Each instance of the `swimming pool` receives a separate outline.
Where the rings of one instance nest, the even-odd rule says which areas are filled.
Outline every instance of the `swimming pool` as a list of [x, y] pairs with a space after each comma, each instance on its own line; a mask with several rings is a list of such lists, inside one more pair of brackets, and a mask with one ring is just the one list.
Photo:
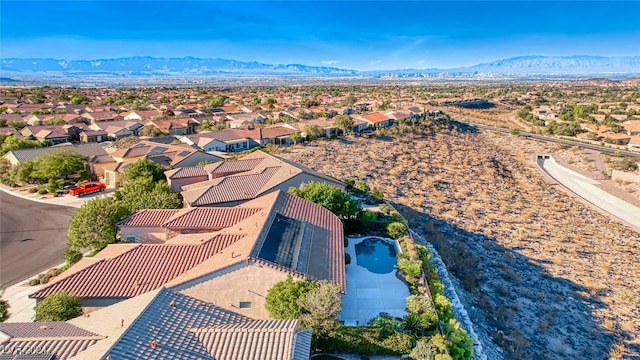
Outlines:
[[356, 259], [357, 265], [361, 266], [373, 273], [380, 274], [386, 274], [392, 272], [396, 264], [396, 257], [397, 253], [395, 246], [383, 240], [374, 238], [368, 238], [355, 245]]

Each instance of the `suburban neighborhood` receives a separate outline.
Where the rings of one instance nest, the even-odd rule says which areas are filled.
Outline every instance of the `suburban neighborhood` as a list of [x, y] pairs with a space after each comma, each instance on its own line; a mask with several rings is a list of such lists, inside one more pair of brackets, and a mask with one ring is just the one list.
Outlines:
[[[374, 87], [349, 92], [333, 89], [258, 89], [229, 91], [206, 89], [79, 89], [2, 87], [0, 108], [2, 163], [0, 174], [3, 190], [27, 200], [77, 208], [69, 221], [65, 253], [59, 253], [60, 266], [32, 269], [29, 278], [11, 282], [3, 292], [7, 320], [0, 324], [0, 355], [25, 360], [23, 349], [34, 349], [46, 359], [308, 359], [319, 354], [345, 360], [350, 354], [420, 358], [425, 351], [455, 359], [488, 358], [437, 252], [451, 260], [449, 247], [434, 248], [422, 235], [434, 241], [444, 233], [415, 222], [416, 214], [407, 208], [422, 191], [397, 195], [402, 189], [391, 184], [399, 179], [416, 180], [417, 165], [399, 169], [390, 182], [370, 174], [381, 170], [376, 161], [390, 157], [405, 164], [408, 152], [436, 133], [460, 138], [477, 133], [479, 126], [496, 126], [496, 109], [512, 114], [502, 132], [522, 141], [539, 134], [552, 143], [566, 139], [594, 146], [607, 153], [608, 176], [633, 177], [634, 157], [622, 157], [623, 152], [633, 152], [637, 132], [636, 105], [626, 105], [635, 112], [618, 119], [605, 111], [620, 104], [593, 106], [585, 104], [519, 105], [536, 96], [530, 90], [515, 100], [508, 98], [483, 99], [467, 94], [455, 97], [436, 96], [440, 89], [422, 98], [403, 93], [381, 96]], [[629, 189], [630, 180], [611, 181], [612, 186]], [[477, 280], [467, 273], [464, 288], [475, 287]], [[432, 188], [448, 190], [447, 180], [439, 179]], [[626, 190], [632, 204], [637, 192]], [[376, 151], [362, 150], [375, 145]]]

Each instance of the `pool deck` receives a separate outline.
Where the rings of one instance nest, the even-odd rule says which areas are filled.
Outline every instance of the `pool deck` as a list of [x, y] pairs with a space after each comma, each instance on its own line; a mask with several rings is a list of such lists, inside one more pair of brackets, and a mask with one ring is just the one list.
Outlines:
[[370, 320], [378, 316], [380, 312], [386, 312], [395, 317], [402, 317], [406, 314], [405, 309], [405, 300], [409, 295], [408, 287], [404, 282], [397, 278], [395, 270], [387, 274], [376, 274], [357, 264], [357, 259], [354, 245], [372, 236], [357, 238], [349, 238], [349, 245], [345, 250], [351, 257], [351, 264], [346, 266], [347, 280], [347, 292], [342, 298], [342, 310], [339, 318], [348, 326], [364, 325]]

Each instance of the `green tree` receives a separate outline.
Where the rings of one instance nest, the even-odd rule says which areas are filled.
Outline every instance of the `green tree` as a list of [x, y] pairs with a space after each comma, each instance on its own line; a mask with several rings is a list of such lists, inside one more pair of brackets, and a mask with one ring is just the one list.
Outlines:
[[30, 140], [22, 138], [17, 138], [13, 136], [9, 136], [4, 140], [0, 149], [0, 155], [3, 155], [10, 151], [19, 149], [32, 148], [36, 148], [44, 146], [40, 141], [34, 140]]
[[3, 322], [9, 318], [9, 313], [8, 308], [9, 310], [9, 305], [7, 301], [5, 300], [0, 299], [0, 323]]
[[286, 280], [276, 283], [267, 293], [265, 306], [271, 317], [278, 319], [295, 319], [299, 317], [303, 310], [298, 300], [306, 296], [307, 293], [313, 288], [313, 284], [306, 280], [293, 281], [292, 277], [288, 276]]
[[341, 303], [340, 290], [339, 286], [327, 280], [322, 280], [315, 283], [314, 287], [303, 297], [298, 299], [298, 303], [304, 310], [300, 317], [301, 322], [303, 326], [312, 328], [316, 337], [325, 335], [330, 331], [338, 327], [338, 316], [342, 308]]
[[346, 115], [337, 115], [334, 119], [334, 123], [343, 133], [348, 134], [352, 132], [353, 130], [354, 123], [350, 116]]
[[121, 177], [122, 185], [126, 186], [128, 182], [132, 182], [140, 178], [150, 178], [152, 182], [156, 182], [162, 180], [166, 180], [164, 173], [165, 169], [163, 166], [148, 159], [142, 159], [133, 163], [126, 167]]
[[182, 207], [183, 203], [180, 193], [172, 192], [166, 181], [162, 180], [158, 181], [154, 181], [151, 177], [139, 177], [129, 181], [113, 195], [127, 209], [129, 213], [144, 209], [177, 209]]
[[322, 182], [316, 182], [312, 181], [304, 184], [299, 188], [291, 187], [288, 192], [292, 194], [303, 198], [318, 204], [328, 209], [343, 220], [356, 218], [362, 210], [360, 203], [352, 199], [347, 192], [336, 187]]
[[227, 102], [228, 98], [229, 97], [222, 95], [220, 95], [208, 101], [207, 106], [209, 108], [214, 108], [219, 107], [223, 105]]
[[304, 131], [308, 139], [315, 139], [323, 137], [325, 134], [325, 130], [321, 127], [317, 125], [307, 125], [304, 127]]
[[35, 308], [35, 321], [43, 322], [60, 321], [66, 321], [77, 317], [83, 314], [80, 298], [69, 294], [63, 291], [59, 293], [50, 295], [37, 304]]
[[130, 214], [126, 206], [112, 197], [98, 197], [85, 202], [74, 215], [71, 219], [69, 226], [68, 235], [69, 243], [71, 247], [100, 249], [107, 245], [116, 241], [117, 229], [116, 224], [125, 218]]
[[72, 96], [70, 102], [72, 105], [76, 105], [83, 104], [85, 105], [90, 103], [90, 99], [85, 96], [81, 96], [76, 94]]
[[65, 178], [72, 174], [77, 174], [86, 172], [84, 157], [76, 152], [64, 149], [52, 152], [34, 160], [34, 170], [32, 174], [32, 177], [45, 181], [50, 179]]
[[300, 133], [298, 132], [296, 132], [290, 135], [290, 136], [294, 143], [294, 144], [298, 144], [302, 137]]

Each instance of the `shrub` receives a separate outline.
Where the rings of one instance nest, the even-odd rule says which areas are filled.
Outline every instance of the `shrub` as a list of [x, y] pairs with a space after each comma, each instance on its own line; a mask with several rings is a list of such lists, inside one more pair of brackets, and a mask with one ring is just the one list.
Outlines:
[[41, 273], [38, 277], [40, 284], [45, 284], [50, 280], [51, 276], [50, 274], [46, 273], [42, 274]]
[[394, 239], [398, 239], [407, 234], [407, 226], [400, 222], [392, 222], [387, 226], [387, 230], [389, 234], [390, 237]]
[[0, 298], [0, 322], [3, 322], [9, 318], [9, 311], [8, 313], [9, 306], [8, 302], [5, 300], [1, 300]]
[[381, 212], [382, 212], [386, 214], [390, 214], [393, 209], [392, 207], [385, 203], [381, 204], [380, 204], [379, 208]]
[[65, 253], [64, 258], [67, 264], [73, 264], [77, 263], [81, 258], [82, 260], [82, 254], [78, 249], [71, 247]]
[[271, 316], [277, 319], [294, 319], [299, 317], [303, 310], [298, 300], [303, 298], [313, 288], [313, 284], [306, 280], [294, 281], [291, 276], [288, 276], [286, 280], [276, 283], [267, 293], [265, 306]]
[[40, 285], [40, 279], [38, 278], [32, 278], [34, 279], [30, 279], [28, 283], [29, 286], [35, 286]]
[[467, 332], [463, 329], [461, 327], [459, 323], [453, 319], [450, 319], [447, 323], [443, 325], [443, 330], [449, 343], [448, 348], [449, 353], [454, 360], [465, 360], [473, 358], [473, 341]]
[[30, 193], [34, 193], [38, 192], [38, 188], [36, 187], [31, 187], [33, 188], [29, 188], [28, 192]]
[[37, 192], [39, 193], [37, 194], [44, 195], [48, 193], [48, 190], [47, 189], [43, 187], [44, 188], [39, 188]]
[[382, 341], [381, 345], [390, 351], [401, 354], [406, 354], [410, 352], [412, 347], [412, 338], [409, 334], [399, 333], [395, 333]]
[[436, 294], [438, 295], [434, 295], [434, 304], [439, 317], [441, 321], [446, 322], [454, 317], [452, 311], [451, 312], [452, 306], [451, 302], [448, 298], [441, 294]]
[[50, 295], [35, 306], [35, 321], [45, 322], [50, 321], [66, 321], [82, 315], [81, 298], [70, 295], [65, 292], [61, 292], [56, 294]]
[[397, 267], [401, 272], [407, 276], [416, 278], [420, 275], [421, 271], [421, 262], [418, 260], [413, 260], [405, 258], [399, 258], [398, 260]]
[[382, 192], [378, 190], [376, 190], [372, 192], [371, 196], [373, 200], [377, 202], [381, 202], [384, 198], [384, 196]]
[[350, 254], [346, 253], [345, 254], [345, 265], [349, 265], [351, 263], [351, 259]]
[[364, 180], [357, 180], [353, 186], [353, 189], [360, 193], [368, 193], [370, 190], [369, 186], [367, 184]]

